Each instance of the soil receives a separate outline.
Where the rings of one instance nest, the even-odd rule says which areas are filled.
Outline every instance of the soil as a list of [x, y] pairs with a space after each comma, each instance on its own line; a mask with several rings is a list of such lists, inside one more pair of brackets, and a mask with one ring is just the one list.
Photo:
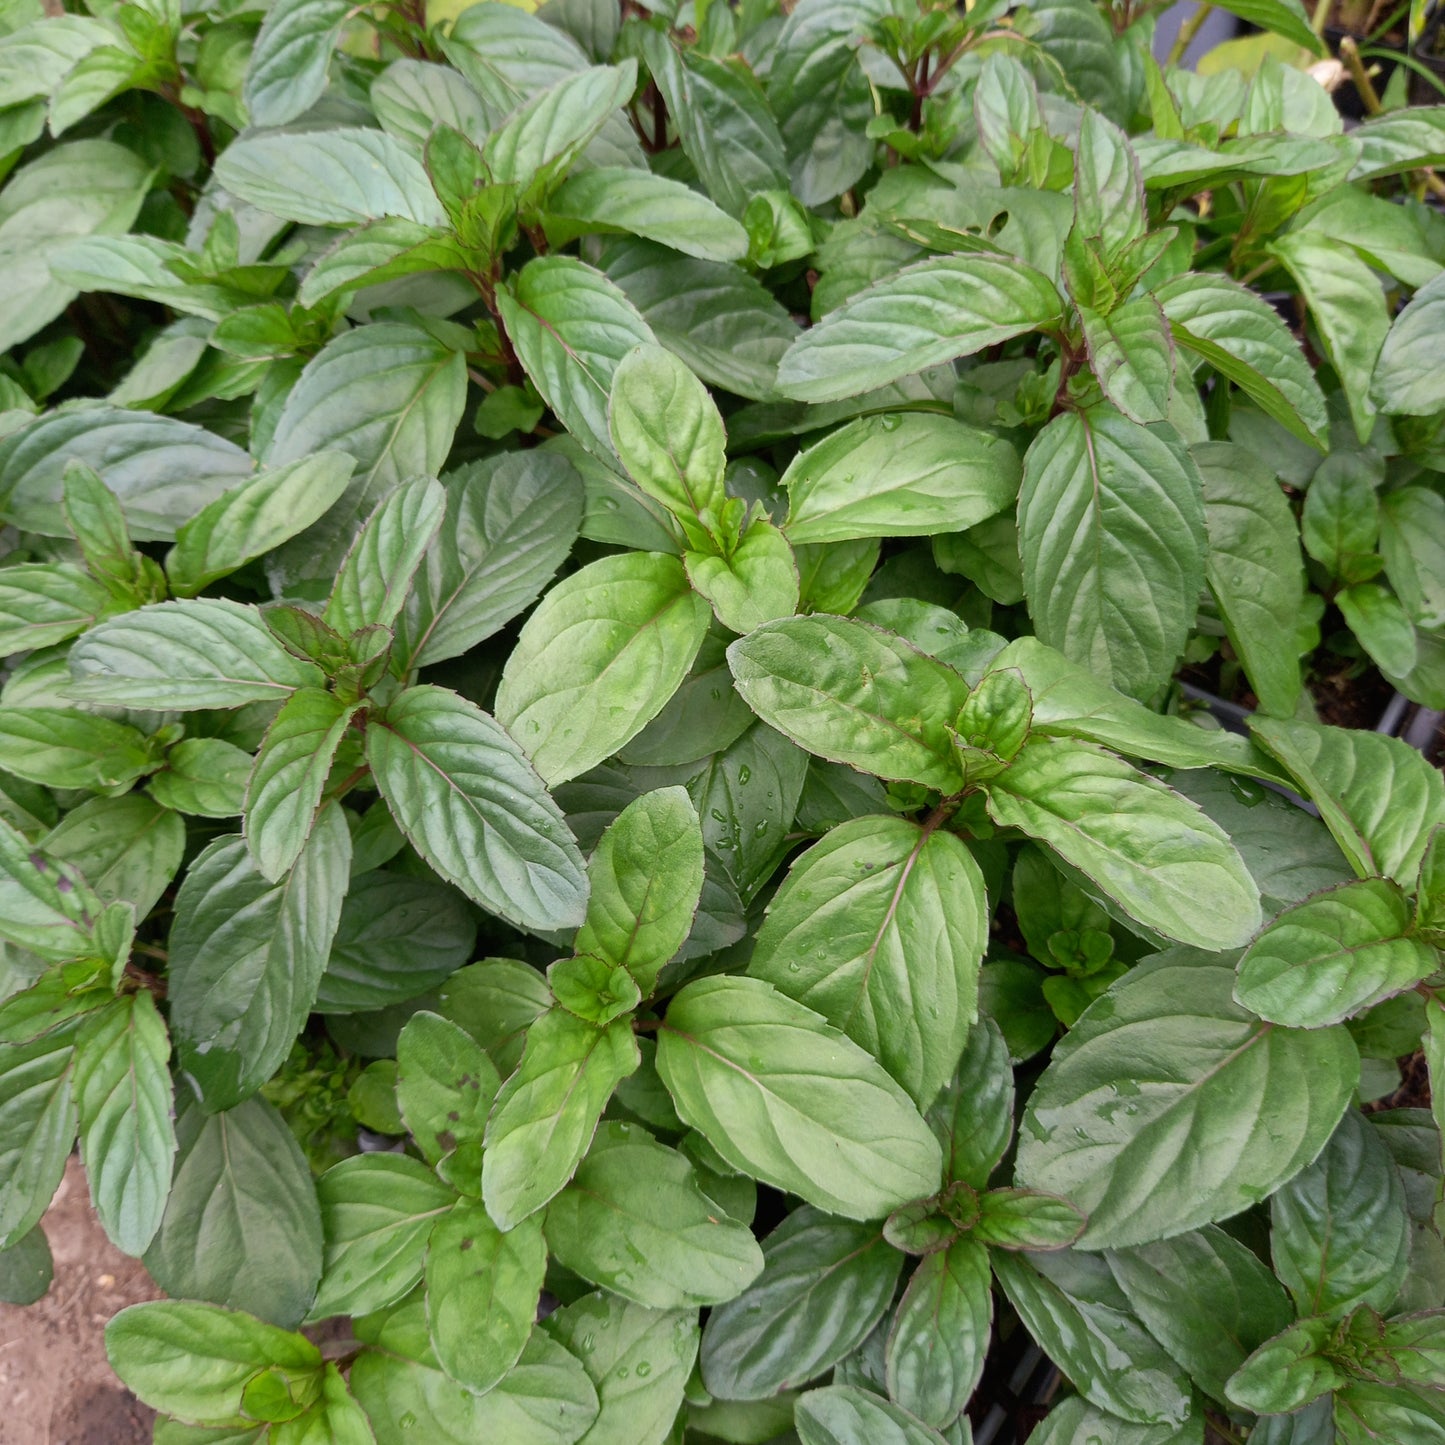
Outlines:
[[1364, 1105], [1363, 1112], [1370, 1113], [1403, 1108], [1430, 1108], [1432, 1099], [1428, 1069], [1423, 1050], [1397, 1059], [1401, 1075], [1401, 1086], [1388, 1095]]
[[109, 1318], [127, 1305], [162, 1297], [141, 1264], [117, 1251], [104, 1234], [90, 1204], [87, 1185], [77, 1157], [70, 1158], [62, 1185], [42, 1223], [54, 1255], [55, 1273], [51, 1289], [43, 1299], [30, 1307], [0, 1306], [0, 1445], [148, 1445], [155, 1415], [122, 1387], [107, 1365], [102, 1333]]

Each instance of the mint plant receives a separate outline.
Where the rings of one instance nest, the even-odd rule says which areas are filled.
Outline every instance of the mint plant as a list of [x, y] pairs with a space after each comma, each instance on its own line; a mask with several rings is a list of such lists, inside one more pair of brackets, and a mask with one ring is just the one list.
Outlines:
[[[1340, 678], [1438, 708], [1445, 689], [1445, 232], [1438, 209], [1445, 107], [1386, 110], [1347, 130], [1315, 78], [1278, 57], [1320, 48], [1298, 0], [1226, 4], [1283, 43], [1253, 70], [1191, 74], [1150, 56], [1158, 6], [898, 0], [427, 6], [94, 4], [0, 4], [0, 941], [0, 1298], [32, 1303], [51, 1278], [42, 1218], [77, 1140], [100, 1223], [169, 1296], [111, 1320], [107, 1344], [118, 1377], [159, 1414], [158, 1445], [499, 1440], [509, 1445], [968, 1445], [1018, 1340], [1031, 1337], [1067, 1383], [1033, 1437], [1044, 1445], [1445, 1440], [1441, 1105], [1379, 1109], [1416, 1053], [1445, 1095], [1445, 782], [1397, 738], [1339, 726], [1328, 705]], [[1192, 703], [1202, 676], [1252, 715], [1236, 735]]]

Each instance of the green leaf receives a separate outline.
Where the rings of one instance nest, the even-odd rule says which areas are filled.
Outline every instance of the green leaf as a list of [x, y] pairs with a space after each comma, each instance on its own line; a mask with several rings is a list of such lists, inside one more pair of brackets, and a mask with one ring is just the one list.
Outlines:
[[582, 519], [583, 491], [576, 472], [562, 455], [535, 449], [470, 463], [445, 478], [446, 515], [418, 570], [401, 615], [396, 619], [395, 664], [402, 672], [462, 655], [489, 637], [535, 600], [572, 548]]
[[89, 930], [102, 905], [73, 866], [55, 863], [31, 847], [30, 842], [8, 822], [0, 818], [0, 936], [49, 960], [67, 960], [83, 955], [89, 943]]
[[679, 359], [659, 346], [644, 344], [630, 351], [615, 369], [608, 409], [609, 431], [616, 454], [639, 487], [676, 515], [691, 540], [700, 534], [721, 538], [724, 533], [726, 442], [722, 419], [706, 389]]
[[101, 790], [124, 787], [156, 765], [145, 735], [132, 726], [69, 708], [0, 707], [0, 766], [13, 775], [54, 788]]
[[1019, 504], [1019, 541], [1028, 606], [1040, 639], [1131, 695], [1146, 698], [1170, 677], [1194, 622], [1207, 542], [1201, 483], [1194, 466], [1171, 432], [1147, 430], [1108, 406], [1059, 415], [1040, 434], [1026, 454]]
[[300, 1415], [289, 1421], [273, 1426], [269, 1438], [272, 1445], [375, 1445], [375, 1438], [366, 1415], [352, 1397], [337, 1366], [327, 1362], [321, 1382], [321, 1396]]
[[489, 910], [524, 927], [566, 928], [581, 920], [586, 887], [580, 854], [560, 813], [518, 747], [498, 723], [458, 695], [436, 686], [408, 688], [367, 727], [367, 758], [379, 788], [405, 835], [439, 874]]
[[[126, 232], [137, 217], [154, 173], [136, 152], [106, 139], [85, 139], [53, 147], [9, 174], [0, 203], [0, 264], [8, 281], [0, 305], [0, 349], [6, 350], [30, 337], [60, 315], [75, 297], [77, 291], [51, 275], [47, 260], [63, 242], [90, 235], [114, 235]], [[7, 105], [12, 91], [7, 83]]]
[[637, 1125], [604, 1123], [571, 1182], [548, 1206], [545, 1226], [548, 1245], [559, 1264], [623, 1297], [660, 1310], [721, 1304], [739, 1295], [763, 1269], [763, 1257], [748, 1227], [718, 1215], [717, 1207], [700, 1187], [692, 1166], [682, 1154], [659, 1144]]
[[336, 930], [349, 876], [350, 840], [339, 806], [322, 809], [292, 869], [276, 884], [257, 871], [243, 839], [234, 835], [217, 839], [192, 864], [178, 894], [169, 944], [170, 1020], [182, 1065], [197, 1083], [208, 1111], [229, 1109], [259, 1088], [285, 1059], [312, 1006]]
[[88, 628], [111, 601], [107, 591], [85, 571], [68, 564], [22, 564], [0, 567], [0, 643], [7, 655], [63, 642]]
[[1192, 1412], [1188, 1378], [1134, 1316], [1102, 1257], [1068, 1250], [1051, 1254], [995, 1253], [991, 1260], [1000, 1285], [1033, 1337], [1084, 1396], [1100, 1408], [1136, 1423], [1182, 1425]]
[[784, 529], [793, 544], [808, 544], [878, 536], [927, 536], [936, 532], [967, 529], [1013, 503], [1021, 477], [1017, 455], [1009, 443], [991, 433], [940, 416], [923, 413], [886, 413], [857, 419], [794, 458], [781, 480], [789, 495], [789, 515]]
[[1010, 1250], [1042, 1251], [1063, 1248], [1075, 1242], [1085, 1227], [1085, 1216], [1066, 1200], [1026, 1189], [997, 1189], [983, 1194], [979, 1200], [979, 1218], [972, 1232], [976, 1238], [995, 1247]]
[[728, 557], [689, 551], [683, 558], [692, 587], [710, 603], [720, 624], [734, 633], [748, 633], [770, 621], [795, 615], [799, 603], [799, 578], [793, 550], [782, 532], [769, 519], [756, 517]]
[[1371, 1445], [1374, 1441], [1391, 1438], [1416, 1441], [1423, 1445], [1441, 1445], [1445, 1440], [1445, 1415], [1436, 1390], [1352, 1380], [1334, 1398], [1336, 1439], [1343, 1445]]
[[979, 1383], [989, 1345], [992, 1316], [991, 1272], [987, 1248], [978, 1240], [965, 1235], [920, 1260], [897, 1307], [886, 1345], [886, 1372], [889, 1397], [923, 1421], [942, 1430], [953, 1422], [964, 1409]]
[[1230, 279], [1216, 274], [1187, 273], [1165, 283], [1154, 291], [1179, 345], [1197, 354], [1249, 396], [1263, 411], [1300, 439], [1325, 449], [1329, 425], [1323, 396], [1303, 353], [1281, 319], [1267, 302]]
[[788, 188], [787, 169], [783, 142], [764, 95], [751, 70], [743, 62], [714, 59], [693, 49], [679, 50], [665, 34], [644, 31], [640, 47], [649, 72], [666, 105], [667, 114], [677, 130], [681, 146], [714, 201], [727, 213], [741, 217], [754, 194]]
[[496, 703], [497, 716], [524, 747], [541, 777], [551, 786], [588, 770], [630, 740], [659, 712], [686, 676], [708, 627], [707, 605], [691, 591], [679, 559], [659, 553], [642, 552], [605, 557], [570, 575], [550, 591], [528, 619], [503, 670]]
[[1145, 232], [1144, 191], [1137, 160], [1124, 133], [1097, 111], [1086, 107], [1082, 113], [1075, 167], [1075, 235], [1097, 243], [1106, 266], [1113, 267], [1124, 248], [1141, 237]]
[[703, 845], [697, 812], [683, 788], [671, 787], [646, 793], [628, 805], [604, 833], [588, 865], [590, 894], [586, 918], [575, 939], [575, 951], [604, 958], [629, 970], [645, 997], [653, 993], [661, 967], [679, 951], [691, 930], [703, 882]]
[[360, 519], [397, 484], [417, 476], [436, 476], [444, 466], [465, 406], [467, 383], [465, 356], [417, 325], [377, 321], [337, 336], [308, 362], [286, 398], [264, 459], [271, 468], [297, 462], [321, 450], [335, 449], [356, 458], [357, 468], [341, 500], [316, 524], [297, 536], [271, 560], [271, 567], [290, 578], [323, 579], [329, 588]]
[[640, 1059], [628, 1019], [621, 1019], [600, 1030], [555, 1007], [534, 1022], [527, 1031], [526, 1047], [516, 1072], [503, 1084], [487, 1126], [481, 1188], [489, 1215], [501, 1228], [512, 1228], [549, 1202], [568, 1183], [588, 1149], [599, 1118], [616, 1085], [636, 1069]]
[[194, 599], [156, 604], [123, 614], [95, 626], [70, 649], [71, 696], [108, 706], [186, 710], [235, 707], [251, 702], [282, 702], [293, 689], [318, 685], [322, 679], [318, 668], [287, 653], [265, 625], [257, 609], [224, 599]]
[[393, 60], [372, 82], [368, 98], [372, 109], [384, 130], [421, 151], [436, 123], [443, 123], [479, 141], [489, 129], [488, 107], [473, 86], [458, 72], [444, 65], [408, 58]]
[[904, 1257], [886, 1243], [876, 1227], [833, 1218], [806, 1205], [790, 1213], [763, 1241], [764, 1270], [741, 1296], [711, 1311], [703, 1336], [700, 1362], [703, 1382], [712, 1395], [729, 1400], [763, 1399], [822, 1374], [863, 1342], [891, 1304]]
[[1170, 1425], [1142, 1425], [1126, 1421], [1093, 1405], [1080, 1394], [1064, 1399], [1033, 1432], [1033, 1445], [1079, 1445], [1082, 1441], [1094, 1445], [1204, 1445], [1204, 1416], [1198, 1413], [1181, 1427]]
[[403, 608], [413, 575], [441, 524], [445, 507], [445, 493], [438, 483], [425, 477], [402, 484], [381, 501], [365, 522], [343, 562], [324, 613], [324, 620], [344, 635], [372, 625], [389, 626]]
[[397, 1099], [401, 1114], [424, 1157], [434, 1165], [459, 1147], [467, 1150], [466, 1161], [472, 1164], [485, 1132], [487, 1119], [502, 1081], [480, 1044], [459, 1025], [426, 1010], [414, 1013], [401, 1030], [397, 1044]]
[[671, 1001], [658, 1044], [658, 1069], [682, 1117], [737, 1168], [830, 1211], [855, 1219], [881, 1218], [896, 1207], [937, 1189], [941, 1171], [940, 1148], [907, 1096], [880, 1065], [817, 1014], [756, 979], [712, 978], [690, 984]]
[[316, 1012], [339, 1014], [370, 1011], [420, 996], [449, 979], [472, 955], [477, 926], [469, 906], [456, 891], [435, 881], [379, 870], [357, 875], [353, 856], [353, 877], [317, 996]]
[[310, 109], [325, 91], [333, 49], [342, 26], [350, 12], [345, 0], [280, 0], [267, 13], [247, 66], [243, 97], [252, 125], [271, 127], [285, 125]]
[[1417, 751], [1395, 738], [1301, 721], [1254, 718], [1251, 725], [1255, 738], [1283, 763], [1316, 805], [1343, 853], [1361, 877], [1385, 876], [1411, 888], [1432, 827], [1445, 821], [1445, 780]]
[[1276, 1273], [1292, 1294], [1301, 1314], [1339, 1320], [1363, 1304], [1381, 1311], [1389, 1310], [1405, 1280], [1409, 1264], [1410, 1224], [1399, 1172], [1372, 1124], [1351, 1108], [1317, 1159], [1287, 1183], [1271, 1199], [1271, 1253]]
[[791, 316], [758, 280], [737, 266], [696, 260], [646, 241], [627, 240], [610, 243], [601, 261], [602, 268], [623, 291], [661, 343], [676, 354], [702, 379], [737, 395], [762, 401], [772, 396], [778, 361], [799, 332]]
[[1262, 29], [1276, 34], [1296, 45], [1319, 55], [1322, 43], [1311, 26], [1309, 16], [1299, 0], [1226, 0], [1221, 0], [1221, 8]]
[[506, 332], [528, 376], [564, 426], [584, 448], [611, 465], [613, 458], [607, 417], [608, 400], [619, 364], [634, 347], [656, 343], [652, 332], [621, 290], [596, 270], [567, 255], [531, 259], [497, 294], [497, 303]]
[[73, 1093], [72, 1057], [75, 1026], [72, 1022], [25, 1043], [0, 1045], [0, 1250], [14, 1245], [38, 1223], [60, 1183], [75, 1137], [77, 1116]]
[[299, 688], [286, 701], [268, 729], [252, 770], [245, 797], [245, 836], [251, 858], [262, 877], [277, 883], [296, 861], [312, 829], [335, 754], [351, 722], [354, 707], [322, 688]]
[[281, 219], [322, 226], [352, 226], [385, 216], [398, 216], [429, 226], [444, 225], [446, 217], [421, 165], [403, 144], [381, 131], [349, 127], [331, 129], [246, 135], [229, 145], [216, 163], [216, 180], [233, 195]]
[[1240, 1002], [1263, 1018], [1295, 1027], [1315, 1028], [1339, 1022], [1384, 999], [1407, 989], [1439, 968], [1439, 953], [1428, 942], [1409, 936], [1415, 916], [1409, 899], [1398, 886], [1384, 879], [1373, 878], [1345, 883], [1308, 899], [1274, 918], [1241, 958], [1236, 994]]
[[1445, 280], [1438, 276], [1420, 289], [1394, 320], [1380, 350], [1369, 395], [1389, 415], [1430, 415], [1445, 407], [1445, 387], [1436, 368], [1431, 363], [1432, 349], [1445, 314]]
[[47, 414], [0, 442], [0, 515], [14, 525], [49, 536], [69, 536], [62, 506], [65, 474], [72, 461], [90, 466], [121, 503], [132, 535], [140, 540], [170, 540], [179, 525], [224, 492], [244, 482], [254, 469], [252, 459], [236, 445], [195, 425], [167, 417], [120, 408], [100, 406]]
[[1360, 143], [1360, 157], [1350, 175], [1351, 180], [1371, 179], [1426, 165], [1436, 166], [1445, 163], [1445, 106], [1414, 107], [1369, 118], [1359, 127], [1353, 137]]
[[1198, 1387], [1217, 1401], [1225, 1401], [1225, 1384], [1250, 1353], [1292, 1322], [1292, 1309], [1283, 1289], [1259, 1256], [1215, 1225], [1162, 1241], [1107, 1254], [1109, 1268], [1134, 1314], [1189, 1374]]
[[86, 1020], [76, 1037], [74, 1090], [79, 1120], [81, 1150], [95, 1208], [110, 1239], [124, 1254], [143, 1255], [159, 1228], [170, 1189], [176, 1141], [171, 1118], [170, 1040], [150, 994], [143, 991], [117, 998], [113, 1004]]
[[1390, 491], [1380, 498], [1380, 548], [1390, 582], [1412, 620], [1423, 629], [1445, 628], [1445, 497], [1422, 486], [1406, 486]]
[[92, 574], [125, 595], [135, 595], [142, 576], [141, 567], [119, 502], [92, 469], [78, 462], [67, 465], [62, 484], [62, 510], [87, 566]]
[[41, 1227], [37, 1225], [10, 1246], [0, 1251], [0, 1303], [23, 1306], [35, 1303], [48, 1293], [53, 1279], [53, 1261], [47, 1237]]
[[222, 494], [176, 530], [176, 543], [165, 561], [171, 588], [178, 596], [192, 596], [210, 583], [261, 557], [320, 519], [342, 497], [356, 465], [353, 458], [337, 451], [323, 451], [265, 472]]
[[601, 1411], [586, 1437], [587, 1445], [664, 1445], [678, 1416], [697, 1355], [698, 1329], [695, 1311], [656, 1311], [601, 1292], [587, 1295], [549, 1317], [544, 1329], [580, 1359], [597, 1391]]
[[[1232, 965], [1186, 949], [1174, 949], [1137, 966], [1089, 1008], [1059, 1046], [1029, 1102], [1021, 1130], [1016, 1175], [1021, 1184], [1067, 1197], [1090, 1216], [1082, 1248], [1115, 1248], [1167, 1238], [1240, 1212], [1269, 1194], [1317, 1155], [1355, 1093], [1358, 1065], [1355, 1047], [1344, 1028], [1305, 1032], [1264, 1024], [1234, 1002]], [[1150, 1061], [1146, 1089], [1140, 1079], [1141, 1047]], [[1188, 1148], [1191, 1168], [1175, 1167]]]
[[180, 867], [186, 843], [185, 825], [179, 816], [140, 794], [132, 793], [116, 798], [92, 798], [69, 812], [41, 842], [44, 856], [76, 870], [94, 890], [94, 898], [103, 905], [126, 901], [134, 907], [137, 918], [144, 918], [155, 906]]
[[463, 1201], [433, 1227], [426, 1258], [427, 1319], [434, 1351], [449, 1377], [482, 1395], [500, 1382], [521, 1357], [531, 1331], [546, 1268], [547, 1252], [539, 1220], [524, 1221], [505, 1234], [494, 1226], [480, 1204]]
[[747, 253], [748, 235], [737, 221], [682, 182], [630, 167], [605, 167], [586, 170], [569, 178], [548, 200], [543, 222], [551, 244], [560, 246], [581, 235], [599, 233], [626, 233], [664, 245], [688, 256], [719, 262], [741, 260]]
[[446, 227], [428, 226], [397, 216], [384, 217], [347, 232], [317, 257], [296, 293], [303, 306], [319, 307], [341, 294], [427, 273], [460, 272], [466, 269], [467, 254], [453, 234]]
[[401, 1299], [422, 1277], [427, 1243], [434, 1224], [456, 1204], [456, 1193], [438, 1181], [431, 1169], [408, 1156], [382, 1153], [358, 1155], [342, 1161], [323, 1174], [316, 1185], [325, 1235], [325, 1263], [309, 1317], [319, 1319], [340, 1314], [363, 1315]]
[[440, 1445], [472, 1445], [479, 1440], [505, 1440], [510, 1445], [574, 1445], [586, 1435], [598, 1414], [598, 1394], [577, 1358], [535, 1329], [517, 1366], [497, 1387], [479, 1397], [438, 1370], [397, 1355], [367, 1350], [353, 1363], [350, 1386], [383, 1442], [403, 1440], [420, 1426], [423, 1437]]
[[989, 789], [989, 814], [1002, 826], [1015, 827], [1052, 847], [1065, 861], [1085, 874], [1140, 922], [1169, 938], [1211, 950], [1240, 946], [1254, 934], [1261, 920], [1258, 890], [1239, 855], [1222, 830], [1179, 793], [1093, 745], [1059, 738], [1040, 738], [1030, 742]]
[[513, 959], [493, 959], [457, 971], [440, 990], [439, 1013], [466, 1028], [481, 1043], [504, 1076], [514, 1070], [521, 1055], [528, 1027], [551, 1006], [552, 998], [541, 972]]
[[808, 1392], [797, 1401], [795, 1419], [801, 1445], [945, 1445], [944, 1437], [907, 1411], [855, 1386], [835, 1385]]
[[758, 933], [748, 972], [818, 1013], [878, 1059], [921, 1107], [927, 1107], [953, 1072], [976, 1012], [977, 971], [985, 947], [987, 911], [983, 877], [967, 848], [951, 832], [927, 830], [900, 818], [864, 817], [835, 828], [794, 862]]
[[893, 634], [852, 619], [814, 615], [774, 621], [728, 647], [728, 656], [739, 693], [762, 719], [812, 753], [892, 780], [914, 781], [952, 794], [964, 784], [949, 729], [966, 699], [969, 687], [960, 675]]
[[927, 1115], [944, 1148], [945, 1179], [965, 1182], [978, 1191], [986, 1188], [993, 1171], [1006, 1152], [1013, 1132], [1013, 1077], [1007, 1045], [996, 1022], [983, 1017], [970, 1031], [953, 1077]]
[[1156, 299], [1143, 295], [1126, 302], [1106, 315], [1080, 307], [1080, 313], [1089, 363], [1106, 399], [1137, 424], [1148, 424], [1167, 420], [1174, 392], [1175, 364], [1173, 337]]
[[1292, 717], [1301, 692], [1300, 664], [1294, 634], [1303, 604], [1305, 580], [1294, 515], [1272, 469], [1243, 448], [1229, 443], [1209, 442], [1190, 449], [1202, 479], [1209, 547], [1205, 560], [1206, 578], [1219, 606], [1230, 641], [1242, 661], [1263, 713]]
[[252, 755], [229, 743], [213, 738], [183, 739], [167, 751], [164, 767], [148, 779], [146, 789], [158, 803], [179, 813], [210, 818], [231, 818], [242, 813], [246, 787], [253, 764]]
[[1371, 380], [1392, 320], [1378, 275], [1348, 243], [1303, 232], [1292, 232], [1273, 241], [1269, 252], [1281, 261], [1299, 289], [1324, 345], [1325, 354], [1339, 377], [1358, 436], [1366, 442], [1373, 430], [1376, 409], [1371, 394]]
[[778, 367], [778, 388], [784, 395], [806, 401], [829, 401], [857, 395], [933, 366], [1057, 323], [1063, 307], [1056, 289], [1044, 275], [1017, 261], [977, 254], [929, 258], [882, 279], [834, 310], [795, 342]]
[[183, 1107], [175, 1123], [178, 1145], [171, 1190], [159, 1233], [145, 1256], [146, 1269], [159, 1286], [172, 1296], [213, 1301], [288, 1327], [300, 1322], [312, 1301], [322, 1266], [322, 1225], [309, 1166], [281, 1115], [261, 1098], [253, 1098], [222, 1114], [208, 1114], [194, 1102]]
[[322, 1373], [322, 1357], [315, 1345], [301, 1336], [235, 1311], [201, 1303], [165, 1301], [133, 1305], [113, 1317], [106, 1327], [104, 1344], [112, 1367], [135, 1396], [152, 1407], [200, 1423], [225, 1423], [240, 1415], [246, 1387], [253, 1377], [269, 1369], [298, 1384]]
[[[1257, 1349], [1229, 1381], [1228, 1394], [1230, 1401], [1251, 1410], [1273, 1413], [1292, 1413], [1347, 1383], [1348, 1377], [1340, 1366], [1325, 1355], [1332, 1332], [1329, 1321], [1305, 1318]], [[1331, 1429], [1328, 1439], [1337, 1438]]]

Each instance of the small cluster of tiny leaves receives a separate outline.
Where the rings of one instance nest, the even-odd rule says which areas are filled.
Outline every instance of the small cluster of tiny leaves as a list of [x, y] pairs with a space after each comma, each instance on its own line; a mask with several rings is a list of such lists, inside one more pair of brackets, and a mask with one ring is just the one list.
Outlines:
[[[1319, 47], [1299, 0], [1222, 0], [1265, 31], [1252, 72], [1162, 70], [1150, 56], [1157, 4], [928, 0], [551, 0], [543, 7], [239, 0], [0, 1], [0, 1198], [0, 1298], [31, 1303], [51, 1280], [42, 1218], [77, 1138], [100, 1223], [170, 1297], [117, 1315], [106, 1336], [118, 1376], [159, 1414], [157, 1445], [765, 1445], [968, 1445], [997, 1341], [1031, 1336], [1068, 1381], [1039, 1445], [1445, 1443], [1445, 1283], [1439, 1118], [1420, 1108], [1363, 1113], [1421, 1047], [1445, 1098], [1445, 785], [1404, 742], [1320, 723], [1308, 684], [1341, 660], [1430, 707], [1445, 703], [1445, 231], [1445, 107], [1387, 110], [1348, 130], [1306, 65]], [[1222, 731], [1181, 701], [1181, 668], [1215, 663], [1257, 703], [1247, 735]]]

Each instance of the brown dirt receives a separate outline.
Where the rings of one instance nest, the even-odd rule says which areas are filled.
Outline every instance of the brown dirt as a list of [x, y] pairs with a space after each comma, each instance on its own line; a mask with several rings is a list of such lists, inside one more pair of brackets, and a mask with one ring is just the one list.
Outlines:
[[150, 1441], [153, 1413], [126, 1391], [111, 1372], [104, 1352], [103, 1329], [110, 1317], [125, 1306], [161, 1296], [140, 1263], [118, 1252], [106, 1238], [91, 1208], [86, 1182], [77, 1158], [71, 1157], [59, 1192], [43, 1222], [55, 1261], [55, 1279], [46, 1298], [27, 1308], [0, 1305], [0, 1445], [141, 1445]]

